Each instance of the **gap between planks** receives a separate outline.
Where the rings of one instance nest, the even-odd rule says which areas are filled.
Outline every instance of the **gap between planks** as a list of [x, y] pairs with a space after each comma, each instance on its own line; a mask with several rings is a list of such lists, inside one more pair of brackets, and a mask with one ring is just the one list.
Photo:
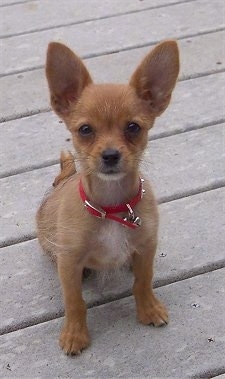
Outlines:
[[[209, 127], [222, 124], [225, 122], [225, 118], [224, 118], [219, 119], [219, 120], [202, 124], [197, 127], [193, 126], [187, 130], [175, 130], [167, 132], [168, 131], [164, 131], [152, 137], [150, 136], [148, 140], [151, 141], [172, 137], [181, 134], [183, 134], [195, 131]], [[53, 166], [59, 164], [59, 159], [53, 159], [55, 160], [50, 160], [42, 164], [35, 164], [28, 167], [24, 167], [23, 169], [17, 169], [13, 171], [6, 171], [1, 173], [0, 176], [0, 180], [6, 178], [32, 171], [44, 168]]]
[[[169, 196], [162, 197], [162, 198], [158, 200], [158, 205], [182, 199], [193, 196], [198, 194], [207, 192], [219, 189], [225, 187], [225, 179], [221, 179], [221, 180], [211, 183], [205, 186], [199, 187], [194, 190], [186, 191], [180, 193], [176, 195], [176, 194]], [[34, 232], [29, 234], [28, 234], [19, 238], [11, 238], [2, 242], [0, 242], [0, 248], [6, 247], [18, 244], [19, 243], [25, 242], [36, 239], [36, 233]]]
[[[7, 116], [3, 118], [0, 119], [0, 125], [6, 122], [12, 121], [23, 118], [28, 118], [28, 117], [37, 115], [43, 113], [47, 113], [51, 111], [51, 107], [47, 107], [40, 110], [36, 110], [22, 113], [21, 114], [16, 116]], [[219, 74], [225, 72], [225, 69], [216, 69], [218, 70], [214, 70], [206, 72], [195, 74], [183, 76], [179, 78], [177, 82], [182, 82], [194, 79], [196, 79], [213, 75]], [[44, 69], [44, 67], [39, 67], [41, 68], [37, 68], [30, 70], [25, 71], [27, 72], [35, 71], [37, 70]], [[161, 134], [162, 137], [166, 137], [172, 135], [171, 133], [166, 134], [166, 131], [164, 135], [164, 133]], [[215, 122], [215, 124], [224, 122], [224, 119], [220, 119]], [[212, 125], [214, 125], [209, 123], [207, 124], [203, 124], [203, 127]], [[193, 129], [189, 129], [191, 130], [195, 130], [195, 128]], [[17, 75], [16, 73], [13, 75]], [[1, 80], [1, 76], [0, 74], [0, 78]], [[177, 133], [174, 134], [178, 134], [178, 131]], [[197, 127], [196, 130], [198, 129]]]
[[[125, 51], [129, 51], [131, 50], [155, 45], [161, 41], [163, 39], [157, 40], [157, 39], [150, 42], [141, 44], [142, 43], [134, 44], [133, 46], [116, 49], [110, 50], [106, 52], [93, 53], [81, 55], [80, 56], [82, 60], [89, 59], [104, 56], [121, 52]], [[177, 41], [182, 40], [189, 38], [192, 38], [204, 35], [206, 35], [218, 32], [225, 31], [225, 27], [219, 27], [207, 31], [195, 33], [188, 34], [181, 37], [174, 37]], [[43, 69], [45, 65], [38, 65], [32, 67], [20, 70], [15, 70], [6, 74], [0, 74], [0, 78], [17, 74], [28, 72], [39, 69]]]
[[[64, 27], [77, 25], [89, 22], [101, 20], [118, 17], [121, 16], [126, 15], [143, 12], [150, 10], [158, 9], [163, 8], [167, 8], [171, 6], [189, 3], [196, 1], [197, 0], [183, 0], [179, 1], [179, 0], [173, 2], [173, 3], [157, 5], [148, 7], [141, 9], [133, 10], [125, 12], [119, 12], [115, 14], [107, 15], [98, 17], [88, 18], [84, 20], [76, 21], [63, 24], [59, 24], [54, 26], [44, 27], [35, 29], [31, 29], [30, 31], [25, 32], [21, 32], [2, 35], [0, 35], [0, 39], [5, 39], [18, 36], [31, 34], [33, 33], [51, 30]], [[12, 5], [16, 5], [24, 2], [19, 3], [9, 4], [8, 6]]]
[[36, 1], [40, 1], [38, 0], [21, 0], [21, 1], [9, 3], [7, 4], [8, 3], [2, 4], [0, 4], [0, 8], [13, 6], [16, 5], [27, 3]]
[[214, 378], [223, 379], [219, 376], [225, 374], [225, 367], [223, 366], [219, 367], [216, 367], [215, 369], [208, 371], [199, 372], [189, 378], [193, 379], [212, 379]]
[[[185, 280], [193, 278], [197, 276], [203, 275], [207, 273], [216, 271], [225, 268], [225, 259], [209, 264], [203, 266], [203, 267], [193, 270], [185, 272], [181, 272], [179, 276], [171, 276], [166, 279], [159, 280], [153, 284], [153, 289], [165, 287], [171, 284], [181, 282]], [[32, 320], [26, 321], [25, 323], [21, 322], [8, 328], [3, 328], [0, 332], [0, 336], [28, 328], [32, 326], [39, 325], [43, 323], [55, 320], [64, 317], [64, 311], [59, 311], [56, 313], [52, 313], [44, 316], [38, 317], [38, 316]], [[105, 304], [109, 304], [115, 301], [121, 300], [128, 297], [132, 297], [132, 291], [130, 289], [121, 293], [117, 296], [109, 296], [107, 300], [102, 300], [94, 301], [88, 305], [87, 304], [87, 309], [95, 308], [101, 306]]]

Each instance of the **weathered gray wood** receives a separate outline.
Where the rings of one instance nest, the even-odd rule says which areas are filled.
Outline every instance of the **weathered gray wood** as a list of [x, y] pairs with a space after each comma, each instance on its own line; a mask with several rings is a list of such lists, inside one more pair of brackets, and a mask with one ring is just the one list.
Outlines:
[[[42, 322], [62, 315], [63, 307], [55, 268], [41, 252], [35, 239], [0, 249], [0, 331], [8, 334], [0, 337], [0, 377], [84, 378], [143, 377], [198, 378], [224, 377], [225, 367], [224, 310], [224, 269], [217, 270], [225, 265], [224, 251], [225, 219], [224, 209], [225, 191], [223, 187], [160, 205], [161, 225], [159, 247], [156, 258], [155, 286], [178, 282], [156, 291], [170, 309], [171, 323], [166, 329], [143, 328], [136, 323], [133, 300], [129, 298], [92, 309], [88, 313], [93, 346], [77, 360], [66, 358], [57, 347], [58, 333], [63, 321]], [[7, 120], [47, 110], [49, 104], [43, 70], [36, 69], [44, 64], [46, 47], [50, 38], [61, 39], [85, 57], [106, 54], [85, 61], [98, 81], [126, 81], [134, 68], [153, 42], [172, 37], [179, 38], [182, 65], [180, 78], [187, 78], [225, 71], [224, 33], [224, 0], [198, 0], [173, 6], [170, 0], [113, 0], [73, 0], [74, 5], [80, 3], [80, 15], [73, 17], [62, 4], [70, 4], [72, 0], [53, 1], [49, 0], [24, 1], [18, 0], [1, 0], [0, 5], [0, 29], [6, 35], [50, 27], [54, 29], [5, 39], [1, 51], [2, 72], [11, 73], [0, 79], [0, 116]], [[152, 131], [152, 139], [194, 129], [203, 129], [153, 141], [144, 167], [155, 180], [157, 194], [160, 201], [225, 185], [223, 156], [224, 128], [224, 108], [224, 75], [217, 74], [178, 84], [172, 105]], [[65, 129], [51, 113], [42, 114], [2, 124], [0, 131], [0, 176], [53, 164], [58, 159], [60, 147], [69, 145]], [[54, 166], [0, 180], [0, 234], [5, 242], [14, 242], [34, 234], [34, 214], [45, 187], [51, 183], [58, 167]], [[84, 294], [89, 306], [127, 296], [131, 287], [131, 274], [126, 272], [103, 282], [90, 277], [84, 284]], [[107, 17], [108, 12], [114, 12], [116, 4], [119, 12], [135, 13], [91, 22], [83, 22], [85, 17]], [[82, 24], [55, 29], [57, 23], [73, 23], [75, 19]], [[148, 5], [162, 7], [151, 11], [135, 11]], [[26, 18], [28, 13], [18, 11], [29, 7], [33, 18]], [[43, 323], [17, 332], [10, 332], [36, 323]], [[89, 1], [96, 5], [91, 13]], [[17, 5], [3, 6], [7, 3], [22, 3]], [[212, 270], [218, 271], [205, 275], [199, 275]], [[35, 5], [42, 6], [35, 11], [31, 10]], [[120, 50], [116, 55], [107, 53]], [[197, 275], [194, 279], [182, 280]], [[51, 1], [51, 12], [47, 11]], [[14, 70], [18, 75], [11, 75]]]
[[[159, 245], [156, 257], [154, 286], [163, 285], [225, 265], [224, 248], [223, 250], [225, 232], [224, 228], [225, 214], [221, 206], [225, 198], [225, 189], [223, 188], [160, 205], [160, 224]], [[1, 307], [0, 334], [56, 317], [63, 314], [62, 298], [55, 265], [45, 256], [41, 254], [37, 241], [34, 240], [0, 249], [0, 264], [1, 268], [0, 285], [0, 301]], [[124, 294], [130, 294], [133, 277], [131, 272], [125, 271], [115, 275], [106, 276], [104, 281], [94, 276], [85, 280], [83, 286], [83, 290], [88, 306], [118, 298]]]
[[[1, 125], [0, 154], [0, 177], [23, 171], [29, 169], [45, 166], [58, 161], [61, 148], [71, 148], [71, 141], [67, 141], [70, 135], [66, 128], [53, 113], [48, 112], [30, 117], [10, 121]], [[150, 133], [150, 138], [156, 138], [167, 135], [192, 129], [202, 128], [202, 126], [220, 122], [225, 119], [225, 108], [223, 105], [224, 101], [225, 73], [214, 75], [178, 83], [171, 105], [164, 115], [157, 120], [154, 127]], [[214, 102], [215, 92], [218, 100]], [[201, 94], [205, 94], [203, 102]]]
[[48, 42], [52, 40], [63, 41], [76, 50], [79, 55], [88, 57], [118, 51], [122, 49], [129, 49], [158, 41], [167, 38], [182, 38], [197, 34], [211, 31], [215, 31], [224, 27], [225, 23], [223, 16], [223, 0], [198, 0], [175, 5], [172, 7], [154, 9], [111, 18], [88, 22], [77, 25], [70, 26], [53, 29], [10, 38], [2, 39], [0, 46], [3, 52], [3, 58], [0, 63], [0, 74], [7, 74], [22, 71], [43, 65], [45, 57], [45, 52]]
[[32, 169], [49, 165], [55, 162], [59, 159], [61, 149], [71, 150], [71, 142], [66, 140], [71, 139], [71, 135], [67, 130], [64, 124], [60, 123], [58, 118], [52, 113], [48, 112], [35, 116], [14, 120], [1, 125], [0, 152], [0, 177], [4, 177], [6, 175], [23, 171], [28, 169]]
[[[0, 360], [2, 377], [60, 377], [93, 378], [164, 377], [177, 378], [209, 378], [225, 370], [225, 340], [224, 336], [225, 324], [224, 314], [221, 310], [225, 307], [224, 285], [225, 268], [161, 288], [156, 291], [159, 298], [167, 304], [170, 310], [170, 324], [164, 328], [154, 328], [138, 324], [135, 318], [135, 311], [134, 300], [130, 297], [88, 310], [88, 322], [92, 340], [92, 345], [78, 357], [73, 359], [65, 356], [57, 345], [57, 339], [63, 320], [61, 319], [52, 321], [4, 335], [0, 337], [1, 351]], [[192, 304], [197, 304], [196, 308]]]
[[[180, 74], [179, 76], [181, 79], [199, 76], [219, 71], [224, 70], [225, 66], [225, 52], [223, 48], [223, 43], [225, 39], [225, 31], [220, 31], [212, 33], [203, 34], [188, 38], [177, 40], [180, 52]], [[85, 62], [90, 70], [94, 74], [94, 78], [99, 81], [104, 82], [110, 81], [121, 82], [128, 81], [132, 73], [143, 58], [153, 47], [147, 45], [146, 47], [136, 48], [126, 51], [121, 51], [117, 53], [105, 55], [88, 59]]]
[[[31, 1], [32, 0], [1, 0], [0, 5], [1, 6], [11, 6], [15, 4], [23, 3]], [[35, 1], [37, 0], [33, 0]]]
[[[153, 182], [158, 200], [165, 201], [172, 198], [181, 196], [217, 186], [224, 185], [225, 175], [224, 165], [225, 151], [223, 148], [223, 135], [225, 124], [220, 124], [202, 129], [157, 140], [151, 142], [148, 150], [142, 164], [145, 173]], [[34, 234], [34, 215], [45, 190], [50, 186], [59, 169], [57, 165], [1, 179], [0, 182], [1, 213], [0, 226], [1, 233], [0, 238], [0, 245], [3, 245], [13, 240], [23, 240], [28, 236]]]
[[68, 24], [75, 23], [117, 15], [123, 13], [127, 13], [151, 8], [164, 6], [185, 1], [186, 0], [147, 0], [143, 1], [129, 0], [77, 0], [61, 0], [57, 2], [57, 6], [53, 5], [52, 0], [37, 0], [35, 1], [24, 2], [14, 6], [14, 8], [8, 7], [4, 7], [0, 8], [0, 18], [2, 21], [0, 25], [0, 37], [17, 34], [28, 33], [32, 31], [41, 30]]
[[[39, 112], [48, 108], [49, 101], [46, 81], [44, 71], [42, 69], [15, 75], [0, 78], [0, 86], [4, 94], [4, 98], [0, 103], [0, 120], [11, 119], [25, 115]], [[184, 39], [179, 42], [181, 65], [180, 78], [188, 78], [215, 72], [217, 70], [225, 70], [225, 52], [223, 48], [223, 42], [225, 39], [225, 31]], [[108, 55], [87, 59], [85, 62], [93, 77], [98, 82], [127, 82], [132, 73], [141, 60], [151, 48], [149, 47], [140, 48]], [[223, 83], [218, 85], [218, 89], [212, 89], [212, 93], [223, 89]]]

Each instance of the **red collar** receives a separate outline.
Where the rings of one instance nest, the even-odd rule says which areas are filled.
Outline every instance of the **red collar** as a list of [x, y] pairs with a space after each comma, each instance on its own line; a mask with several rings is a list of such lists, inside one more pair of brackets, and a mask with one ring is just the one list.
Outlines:
[[[139, 189], [137, 195], [133, 198], [127, 203], [120, 204], [117, 206], [104, 207], [100, 207], [91, 202], [87, 197], [84, 190], [81, 179], [80, 181], [79, 188], [80, 196], [90, 214], [103, 219], [107, 218], [113, 220], [131, 228], [134, 229], [138, 226], [140, 226], [141, 222], [140, 218], [135, 216], [133, 211], [133, 207], [141, 200], [144, 192], [143, 187], [143, 182], [144, 180], [140, 178]], [[123, 218], [113, 215], [116, 213], [120, 213], [123, 212], [128, 212], [128, 218]]]

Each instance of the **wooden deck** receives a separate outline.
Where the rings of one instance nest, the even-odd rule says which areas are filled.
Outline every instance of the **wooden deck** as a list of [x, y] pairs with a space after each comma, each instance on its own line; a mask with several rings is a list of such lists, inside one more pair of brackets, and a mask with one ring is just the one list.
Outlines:
[[[225, 0], [15, 0], [0, 0], [0, 44], [1, 48], [0, 75], [1, 98], [0, 105], [0, 345], [0, 378], [6, 378], [197, 378], [225, 378], [225, 137]], [[170, 107], [158, 121], [151, 132], [145, 169], [153, 182], [158, 201], [161, 219], [159, 248], [156, 259], [155, 280], [156, 293], [167, 305], [170, 311], [170, 323], [166, 328], [156, 329], [138, 324], [135, 318], [134, 302], [131, 293], [132, 274], [126, 273], [120, 277], [112, 277], [101, 286], [96, 278], [90, 278], [84, 282], [84, 295], [89, 308], [88, 320], [92, 341], [91, 347], [75, 358], [66, 357], [58, 347], [57, 340], [63, 314], [62, 298], [55, 268], [41, 252], [36, 239], [34, 217], [38, 204], [58, 171], [58, 160], [61, 148], [70, 148], [69, 134], [49, 108], [48, 91], [43, 69], [48, 41], [54, 40], [64, 42], [84, 58], [86, 64], [98, 82], [126, 82], [141, 59], [155, 43], [168, 38], [178, 39], [182, 63], [180, 77]]]

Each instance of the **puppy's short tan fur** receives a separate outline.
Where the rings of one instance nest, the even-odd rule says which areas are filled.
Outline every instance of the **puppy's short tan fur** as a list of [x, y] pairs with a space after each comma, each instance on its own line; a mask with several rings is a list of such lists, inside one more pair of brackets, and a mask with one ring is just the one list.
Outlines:
[[[152, 290], [153, 262], [157, 244], [158, 215], [156, 202], [149, 183], [146, 179], [144, 185], [146, 192], [142, 199], [135, 207], [134, 213], [142, 219], [142, 225], [134, 230], [109, 219], [102, 220], [90, 214], [85, 208], [80, 196], [78, 187], [81, 178], [86, 193], [90, 200], [100, 206], [111, 206], [129, 202], [137, 194], [139, 186], [139, 165], [148, 140], [148, 132], [155, 120], [168, 106], [179, 73], [179, 61], [177, 44], [173, 41], [165, 41], [157, 46], [145, 57], [132, 76], [128, 85], [103, 84], [99, 85], [93, 84], [91, 77], [83, 63], [69, 48], [59, 43], [50, 43], [48, 48], [46, 70], [53, 109], [64, 121], [72, 136], [78, 162], [81, 167], [80, 172], [76, 172], [74, 164], [70, 164], [70, 155], [61, 156], [62, 168], [61, 174], [55, 179], [55, 187], [51, 194], [44, 200], [37, 213], [38, 238], [43, 250], [56, 258], [59, 277], [61, 282], [65, 306], [65, 323], [60, 336], [59, 344], [67, 354], [76, 354], [89, 345], [90, 340], [86, 322], [86, 306], [82, 296], [82, 273], [85, 268], [100, 270], [108, 269], [122, 265], [128, 260], [132, 261], [134, 277], [133, 293], [135, 297], [138, 321], [159, 326], [168, 322], [167, 310], [154, 295]], [[117, 151], [119, 155], [118, 161], [112, 171], [105, 168], [102, 155], [107, 151]], [[126, 217], [125, 213], [119, 217]]]

